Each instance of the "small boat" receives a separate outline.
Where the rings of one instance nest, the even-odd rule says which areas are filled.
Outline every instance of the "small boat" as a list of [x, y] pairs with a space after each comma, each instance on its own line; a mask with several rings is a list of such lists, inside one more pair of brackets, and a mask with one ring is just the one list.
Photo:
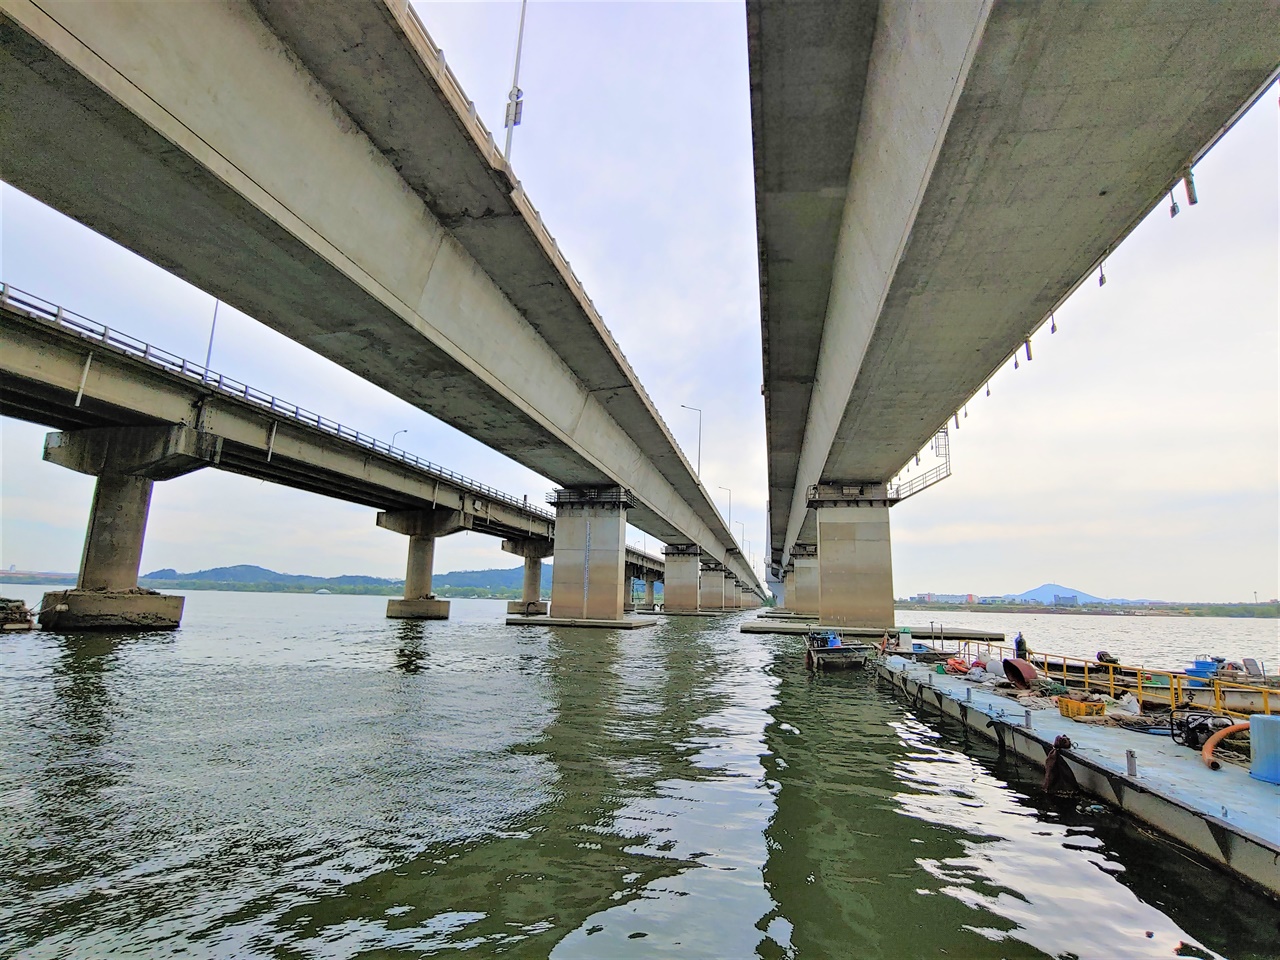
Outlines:
[[874, 648], [864, 643], [845, 643], [840, 633], [832, 629], [816, 628], [806, 633], [806, 645], [805, 664], [807, 669], [814, 670], [845, 669], [864, 669]]

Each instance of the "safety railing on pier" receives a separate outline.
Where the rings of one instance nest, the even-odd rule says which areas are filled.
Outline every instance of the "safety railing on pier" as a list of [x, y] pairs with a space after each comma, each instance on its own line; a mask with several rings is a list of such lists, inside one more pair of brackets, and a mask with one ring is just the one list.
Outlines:
[[[1028, 651], [1025, 658], [1046, 677], [1091, 692], [1105, 693], [1114, 698], [1127, 692], [1135, 694], [1141, 701], [1169, 704], [1169, 708], [1191, 704], [1228, 716], [1243, 717], [1258, 713], [1271, 714], [1274, 705], [1280, 711], [1280, 689], [1231, 679], [1194, 677], [1181, 672], [1122, 664], [1111, 664], [1070, 656], [1049, 656]], [[1014, 657], [1016, 651], [1009, 646], [988, 641], [961, 639], [947, 641], [945, 637], [933, 643], [934, 649], [949, 653], [949, 643], [957, 655], [968, 660], [1001, 660]], [[1246, 711], [1238, 710], [1238, 701], [1247, 698], [1258, 704], [1258, 708]]]
[[8, 284], [0, 283], [0, 302], [3, 306], [83, 339], [193, 381], [212, 391], [255, 405], [281, 419], [292, 420], [411, 466], [438, 480], [444, 480], [455, 486], [490, 500], [499, 501], [544, 519], [554, 521], [553, 513], [525, 499], [520, 499], [419, 457], [376, 438], [288, 402], [112, 328], [97, 322]]

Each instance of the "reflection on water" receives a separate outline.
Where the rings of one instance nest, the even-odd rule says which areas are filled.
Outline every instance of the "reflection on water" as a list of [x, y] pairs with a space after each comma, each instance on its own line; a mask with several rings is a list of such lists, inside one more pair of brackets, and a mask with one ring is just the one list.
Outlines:
[[961, 729], [924, 721], [867, 676], [810, 678], [802, 669], [795, 640], [738, 635], [736, 622], [671, 618], [652, 630], [623, 633], [503, 627], [501, 603], [455, 602], [450, 622], [385, 621], [383, 598], [192, 594], [182, 631], [140, 638], [0, 637], [0, 956], [94, 957], [112, 954], [270, 957], [411, 956], [458, 953], [569, 957], [1070, 957], [1271, 956], [1280, 910], [1127, 822], [1040, 799], [1034, 773], [999, 760], [985, 743], [963, 748]]

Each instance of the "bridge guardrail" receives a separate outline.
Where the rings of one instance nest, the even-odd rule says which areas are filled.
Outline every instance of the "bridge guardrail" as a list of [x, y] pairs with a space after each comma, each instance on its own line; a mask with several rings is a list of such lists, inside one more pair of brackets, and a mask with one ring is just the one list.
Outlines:
[[262, 408], [283, 419], [290, 419], [417, 468], [435, 479], [445, 480], [472, 493], [513, 506], [547, 520], [554, 521], [554, 513], [436, 464], [363, 433], [188, 360], [5, 283], [0, 283], [0, 304], [20, 311], [32, 318], [175, 374], [194, 380], [207, 388]]

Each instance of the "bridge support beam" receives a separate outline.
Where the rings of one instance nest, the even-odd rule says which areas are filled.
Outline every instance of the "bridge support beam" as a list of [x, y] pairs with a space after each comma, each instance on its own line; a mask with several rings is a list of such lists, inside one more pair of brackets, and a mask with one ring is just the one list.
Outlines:
[[817, 545], [797, 544], [792, 551], [793, 572], [788, 581], [789, 594], [788, 598], [789, 606], [793, 613], [808, 616], [815, 616], [819, 614], [820, 600], [820, 581]]
[[57, 631], [174, 629], [180, 624], [185, 598], [139, 588], [138, 577], [154, 481], [177, 477], [216, 461], [221, 452], [221, 439], [182, 425], [168, 426], [90, 429], [47, 434], [43, 459], [97, 478], [76, 589], [45, 593], [39, 620], [44, 628]]
[[655, 581], [652, 577], [646, 576], [644, 583], [645, 587], [644, 600], [644, 608], [649, 611], [653, 610], [656, 602], [655, 595]]
[[700, 586], [700, 550], [697, 546], [688, 544], [675, 544], [664, 547], [664, 612], [670, 613], [687, 614], [699, 612]]
[[501, 546], [504, 551], [524, 558], [522, 597], [521, 601], [512, 601], [507, 603], [507, 614], [515, 616], [543, 616], [548, 614], [549, 604], [541, 599], [542, 560], [553, 554], [553, 545], [551, 541], [543, 540], [503, 540]]
[[470, 528], [470, 518], [458, 511], [441, 508], [419, 510], [383, 511], [377, 514], [377, 526], [409, 536], [408, 555], [403, 599], [389, 599], [386, 612], [387, 618], [436, 620], [449, 619], [449, 601], [436, 598], [432, 592], [434, 549], [436, 538]]
[[823, 625], [892, 628], [894, 623], [889, 506], [886, 499], [848, 498], [837, 493], [827, 493], [825, 485], [819, 485], [817, 498], [810, 500], [817, 512], [818, 554], [820, 577], [819, 620]]
[[626, 512], [630, 502], [628, 492], [618, 487], [558, 489], [554, 497], [556, 512], [551, 617], [556, 620], [584, 621], [583, 625], [625, 624], [623, 617], [625, 592], [629, 589], [626, 572]]

